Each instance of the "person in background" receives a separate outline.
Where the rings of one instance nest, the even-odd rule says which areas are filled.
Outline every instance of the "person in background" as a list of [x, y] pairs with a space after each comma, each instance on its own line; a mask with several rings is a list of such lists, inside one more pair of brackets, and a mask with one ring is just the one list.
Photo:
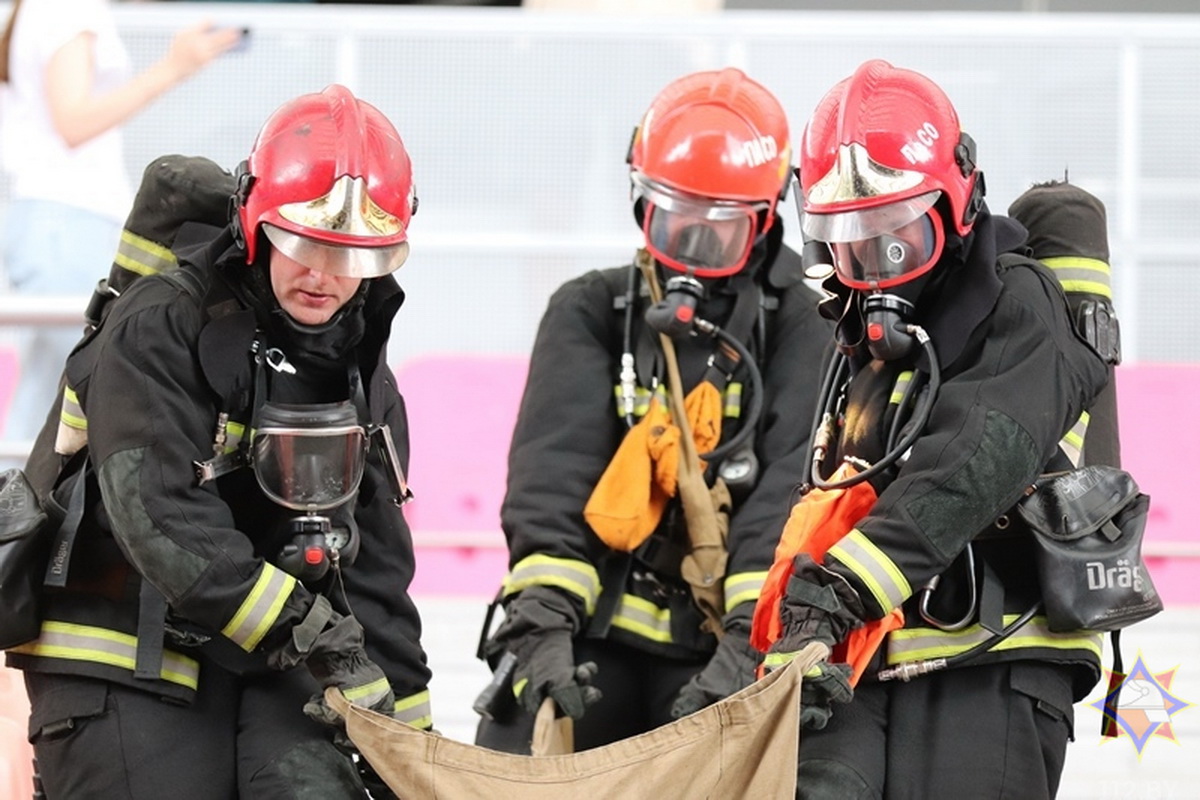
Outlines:
[[[0, 151], [11, 186], [3, 237], [3, 265], [10, 290], [23, 295], [87, 295], [117, 249], [120, 228], [134, 196], [124, 161], [120, 127], [164, 93], [183, 82], [239, 43], [242, 31], [199, 23], [176, 34], [165, 56], [134, 75], [130, 58], [118, 34], [108, 0], [15, 0], [0, 45], [0, 81], [3, 85], [3, 106], [0, 115]], [[37, 326], [22, 347], [19, 381], [4, 431], [6, 439], [29, 440], [37, 433], [57, 386], [64, 358], [79, 338], [79, 331]]]
[[[628, 156], [634, 217], [644, 233], [644, 248], [631, 265], [590, 272], [565, 283], [553, 296], [539, 326], [509, 456], [508, 485], [500, 516], [509, 547], [510, 571], [501, 590], [506, 617], [484, 648], [494, 667], [514, 663], [511, 686], [503, 690], [514, 707], [480, 722], [476, 744], [521, 754], [530, 750], [534, 714], [547, 696], [575, 720], [575, 745], [581, 750], [636, 735], [703, 708], [754, 682], [759, 655], [748, 643], [750, 617], [795, 485], [806, 474], [808, 430], [830, 326], [816, 314], [817, 295], [803, 283], [799, 255], [785, 246], [777, 206], [787, 187], [791, 153], [787, 117], [775, 95], [736, 68], [691, 73], [669, 83], [654, 99], [637, 127]], [[728, 526], [726, 567], [703, 600], [688, 579], [698, 526]], [[699, 497], [684, 497], [684, 466], [674, 467], [670, 431], [681, 423], [665, 396], [670, 390], [689, 397], [686, 416], [704, 465]], [[699, 333], [699, 318], [721, 327], [721, 338]]]
[[44, 593], [39, 637], [8, 650], [8, 665], [24, 670], [32, 709], [30, 731], [45, 792], [49, 798], [347, 798], [390, 795], [366, 764], [347, 755], [322, 691], [335, 686], [352, 702], [424, 729], [432, 726], [420, 617], [408, 591], [415, 570], [412, 537], [400, 507], [407, 499], [408, 431], [405, 407], [385, 358], [391, 323], [405, 296], [392, 274], [409, 254], [408, 227], [418, 203], [408, 153], [396, 129], [380, 111], [339, 84], [287, 101], [268, 118], [237, 174], [194, 171], [182, 157], [163, 156], [147, 169], [157, 179], [182, 174], [160, 194], [134, 207], [165, 218], [127, 228], [165, 230], [178, 221], [169, 212], [208, 175], [225, 188], [216, 221], [183, 226], [173, 242], [179, 265], [138, 279], [104, 307], [95, 328], [67, 360], [63, 396], [30, 458], [31, 483], [45, 502], [50, 493], [80, 518], [69, 539], [61, 587]]

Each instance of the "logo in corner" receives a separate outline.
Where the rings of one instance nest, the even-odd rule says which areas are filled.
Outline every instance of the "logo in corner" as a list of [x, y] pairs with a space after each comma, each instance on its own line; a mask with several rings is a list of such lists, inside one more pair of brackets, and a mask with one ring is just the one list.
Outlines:
[[[1194, 705], [1171, 693], [1171, 686], [1179, 667], [1155, 673], [1146, 666], [1140, 651], [1132, 669], [1124, 677], [1107, 670], [1109, 691], [1104, 697], [1090, 704], [1104, 715], [1107, 722], [1115, 725], [1117, 738], [1123, 735], [1129, 736], [1140, 759], [1151, 738], [1162, 738], [1179, 744], [1172, 723], [1175, 715]], [[1118, 703], [1115, 712], [1112, 707], [1114, 700]]]

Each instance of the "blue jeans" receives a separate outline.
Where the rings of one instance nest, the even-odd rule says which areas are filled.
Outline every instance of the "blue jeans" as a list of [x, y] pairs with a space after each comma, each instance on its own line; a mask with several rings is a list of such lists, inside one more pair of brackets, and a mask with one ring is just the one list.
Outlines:
[[[4, 241], [3, 262], [10, 290], [19, 295], [58, 295], [82, 297], [89, 295], [98, 280], [108, 274], [118, 244], [121, 226], [112, 220], [90, 212], [53, 202], [40, 200], [14, 200], [7, 209]], [[84, 309], [78, 307], [79, 323], [66, 326], [39, 325], [13, 331], [12, 341], [19, 353], [19, 378], [10, 406], [0, 422], [5, 440], [32, 440], [41, 428], [51, 404], [55, 402], [58, 384], [65, 358], [81, 337]]]

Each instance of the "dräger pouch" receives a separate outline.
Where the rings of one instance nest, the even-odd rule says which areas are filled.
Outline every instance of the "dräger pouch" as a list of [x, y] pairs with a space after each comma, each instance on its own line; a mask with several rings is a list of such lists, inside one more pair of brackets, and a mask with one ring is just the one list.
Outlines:
[[54, 525], [42, 506], [22, 470], [13, 468], [0, 472], [0, 650], [34, 640], [40, 632], [40, 599]]
[[1097, 465], [1043, 476], [1017, 507], [1018, 513], [1031, 530], [1036, 547], [1039, 573], [1050, 631], [1084, 630], [1117, 631], [1160, 612], [1164, 608], [1141, 556], [1141, 547], [1149, 506], [1149, 497], [1141, 493], [1131, 475], [1117, 468]]

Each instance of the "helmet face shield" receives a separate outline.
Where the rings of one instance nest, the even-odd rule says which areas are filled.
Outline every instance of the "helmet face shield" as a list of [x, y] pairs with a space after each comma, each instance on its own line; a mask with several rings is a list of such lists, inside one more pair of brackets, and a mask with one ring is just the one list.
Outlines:
[[806, 213], [801, 220], [806, 237], [828, 243], [839, 280], [851, 288], [863, 290], [883, 289], [909, 281], [930, 270], [941, 255], [945, 239], [941, 217], [933, 207], [941, 193], [935, 191], [913, 198], [860, 210], [829, 214]]
[[349, 500], [357, 490], [363, 473], [366, 451], [366, 431], [358, 424], [353, 406], [349, 402], [310, 406], [292, 406], [268, 403], [263, 407], [253, 440], [253, 466], [260, 487], [273, 502], [290, 509], [311, 513], [333, 509]]
[[769, 211], [769, 202], [753, 203], [702, 198], [657, 184], [635, 172], [633, 176], [635, 195], [645, 199], [643, 229], [647, 247], [657, 260], [673, 269], [705, 278], [723, 277], [735, 273], [745, 265], [758, 232], [760, 216]]
[[265, 222], [263, 230], [271, 244], [289, 258], [311, 269], [338, 277], [373, 278], [389, 274], [399, 268], [409, 255], [409, 244], [405, 241], [381, 247], [356, 247], [351, 245], [331, 244], [285, 230]]

